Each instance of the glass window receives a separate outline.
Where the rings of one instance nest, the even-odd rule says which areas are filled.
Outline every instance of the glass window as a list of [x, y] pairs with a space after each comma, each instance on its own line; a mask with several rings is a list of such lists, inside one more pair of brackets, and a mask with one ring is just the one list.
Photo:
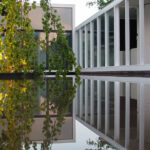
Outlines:
[[90, 67], [90, 24], [88, 24], [87, 26], [88, 36], [87, 34], [88, 37], [88, 41], [87, 39], [88, 43], [88, 67]]
[[105, 66], [105, 18], [103, 14], [101, 17], [101, 66]]
[[94, 67], [97, 67], [97, 20], [94, 20]]
[[109, 20], [109, 66], [114, 66], [114, 14], [113, 10], [112, 10], [108, 12]]
[[[41, 49], [40, 44], [38, 48], [37, 47], [38, 55], [38, 63], [41, 64], [44, 62], [46, 65], [46, 51]], [[44, 40], [45, 38], [45, 33], [43, 32], [35, 32], [34, 35], [35, 39], [38, 40]], [[66, 38], [68, 41], [69, 46], [71, 47], [72, 45], [72, 32], [66, 32], [65, 35], [66, 33]], [[53, 40], [52, 39], [57, 37], [57, 36], [56, 32], [52, 32], [49, 37], [49, 40]], [[44, 66], [46, 67], [45, 64]]]
[[82, 61], [83, 67], [84, 69], [85, 67], [85, 33], [84, 28], [80, 29], [82, 30], [82, 60], [83, 62]]
[[[57, 10], [57, 14], [60, 16], [62, 25], [64, 26], [64, 30], [72, 30], [72, 8], [64, 8], [60, 7], [62, 8], [53, 8]], [[31, 10], [30, 14], [29, 15], [29, 16], [32, 21], [31, 23], [33, 28], [39, 30], [43, 30], [42, 20], [43, 14], [43, 12], [41, 8], [39, 7], [38, 6], [35, 10]]]

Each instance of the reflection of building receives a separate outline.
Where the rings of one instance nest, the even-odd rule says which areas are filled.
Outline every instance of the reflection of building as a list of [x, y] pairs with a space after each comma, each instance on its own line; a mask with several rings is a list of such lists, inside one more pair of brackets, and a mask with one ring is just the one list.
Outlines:
[[82, 79], [83, 83], [78, 89], [76, 103], [76, 110], [77, 120], [99, 135], [99, 136], [118, 149], [143, 150], [150, 150], [150, 128], [149, 130], [150, 118], [149, 116], [150, 112], [150, 100], [149, 102], [150, 92], [149, 88], [150, 86], [150, 80], [145, 78], [131, 78], [113, 77], [115, 78], [109, 77], [103, 77], [84, 76]]
[[150, 4], [150, 0], [115, 0], [113, 2], [79, 25], [76, 29], [76, 55], [78, 59], [78, 63], [83, 67], [82, 71], [125, 71], [150, 70], [150, 58], [149, 60], [150, 55], [149, 51], [150, 47]]
[[[75, 125], [74, 127], [73, 120], [74, 118], [71, 116], [67, 116], [66, 118], [65, 116], [65, 121], [63, 125], [62, 126], [60, 131], [61, 131], [60, 135], [56, 136], [57, 137], [52, 137], [52, 139], [56, 139], [54, 138], [58, 139], [53, 141], [54, 142], [59, 142], [59, 143], [63, 142], [67, 143], [69, 142], [73, 142], [75, 141], [74, 137], [75, 138], [73, 133], [75, 132], [73, 132]], [[36, 117], [38, 118], [34, 118], [34, 122], [32, 126], [32, 130], [29, 135], [29, 137], [31, 141], [35, 141], [39, 143], [42, 143], [45, 138], [42, 132], [43, 128], [43, 123], [45, 119], [44, 117]], [[50, 116], [53, 117], [53, 120], [56, 120], [57, 116]]]
[[[60, 143], [63, 142], [67, 143], [70, 142], [75, 142], [75, 125], [74, 106], [74, 102], [70, 102], [70, 100], [67, 104], [67, 98], [65, 94], [64, 96], [64, 91], [68, 89], [68, 84], [73, 82], [73, 78], [68, 78], [69, 80], [69, 82], [62, 81], [64, 82], [59, 82], [53, 78], [45, 78], [45, 90], [43, 90], [39, 88], [38, 95], [39, 102], [38, 100], [39, 106], [43, 103], [48, 101], [46, 100], [50, 98], [48, 97], [52, 97], [52, 99], [54, 102], [51, 104], [55, 106], [55, 96], [59, 99], [56, 99], [56, 100], [63, 101], [65, 96], [66, 100], [66, 105], [69, 104], [68, 107], [62, 105], [61, 106], [62, 114], [65, 110], [65, 107], [68, 108], [67, 109], [64, 115], [64, 122], [60, 128], [59, 127], [51, 125], [55, 128], [53, 129], [57, 128], [60, 129], [60, 134], [56, 135], [56, 137], [52, 137], [52, 139], [56, 139], [55, 138], [58, 140], [54, 140], [54, 144], [56, 142]], [[37, 112], [34, 118], [34, 122], [32, 126], [32, 130], [29, 135], [31, 141], [35, 141], [39, 143], [43, 142], [43, 141], [45, 138], [43, 132], [43, 122], [45, 121], [46, 115], [46, 109], [45, 107], [45, 111], [39, 112]], [[60, 116], [61, 116], [60, 111], [57, 111], [60, 113], [54, 112], [55, 111], [50, 109], [49, 113], [51, 118], [52, 118], [53, 123], [55, 121], [57, 122], [58, 120], [56, 119]], [[55, 86], [56, 91], [52, 92], [48, 91], [54, 86]], [[65, 89], [62, 91], [57, 91], [58, 89], [62, 89], [61, 88]], [[55, 94], [57, 93], [59, 95], [58, 98]], [[53, 82], [49, 83], [49, 81], [50, 80]], [[57, 84], [57, 86], [54, 85]], [[69, 92], [68, 95], [69, 97]]]

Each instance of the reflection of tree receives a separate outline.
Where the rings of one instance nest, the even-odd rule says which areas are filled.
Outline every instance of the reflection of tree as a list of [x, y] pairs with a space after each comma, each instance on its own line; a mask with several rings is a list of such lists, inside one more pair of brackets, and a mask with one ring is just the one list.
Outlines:
[[36, 111], [37, 107], [37, 82], [30, 80], [20, 80], [15, 81], [11, 80], [3, 81], [1, 79], [0, 83], [1, 87], [0, 88], [0, 122], [2, 129], [1, 127], [0, 144], [0, 148], [3, 150], [18, 150], [22, 149], [22, 142], [24, 142], [27, 150], [29, 148], [27, 148], [29, 144], [29, 140], [27, 136], [31, 131], [31, 127], [34, 121], [33, 116]]
[[[92, 145], [96, 147], [97, 149], [98, 150], [105, 150], [110, 149], [114, 150], [116, 149], [103, 139], [99, 137], [96, 142], [92, 140], [89, 139], [87, 142], [88, 145]], [[91, 148], [91, 150], [92, 150], [92, 149]]]
[[[48, 85], [47, 92], [47, 100], [43, 102], [42, 107], [42, 111], [43, 109], [46, 113], [43, 129], [44, 136], [45, 138], [41, 146], [41, 149], [48, 150], [50, 149], [53, 142], [56, 138], [61, 132], [61, 128], [65, 121], [65, 116], [68, 110], [69, 106], [73, 99], [75, 94], [76, 85], [73, 86], [72, 81], [71, 79], [67, 78], [58, 78], [60, 79], [52, 80], [52, 79], [47, 81], [47, 87]], [[57, 117], [54, 119], [50, 116], [53, 114], [57, 114]]]
[[[71, 78], [57, 78], [59, 79], [52, 78], [54, 79], [46, 79], [46, 98], [39, 108], [38, 102], [39, 103], [37, 94], [39, 86], [42, 90], [44, 86], [43, 81], [38, 79], [37, 81], [33, 80], [6, 80], [0, 81], [0, 127], [1, 125], [0, 132], [0, 150], [23, 150], [23, 144], [25, 149], [30, 149], [31, 145], [35, 149], [37, 149], [37, 144], [30, 141], [29, 134], [32, 130], [32, 126], [34, 122], [34, 115], [40, 110], [45, 113], [45, 117], [42, 130], [44, 137], [43, 143], [41, 145], [41, 150], [49, 150], [52, 144], [60, 134], [62, 125], [65, 123], [65, 116], [72, 101], [74, 97], [76, 88], [76, 84], [73, 85]], [[51, 115], [55, 115], [57, 117], [52, 117]]]

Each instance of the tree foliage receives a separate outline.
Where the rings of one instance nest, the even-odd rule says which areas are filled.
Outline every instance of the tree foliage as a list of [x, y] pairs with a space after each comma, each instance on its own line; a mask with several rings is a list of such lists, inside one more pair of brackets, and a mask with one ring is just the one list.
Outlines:
[[[38, 72], [43, 72], [45, 68], [44, 67], [44, 61], [40, 64], [38, 64], [38, 54], [37, 49], [40, 43], [42, 50], [46, 52], [46, 65], [50, 72], [53, 70], [57, 70], [57, 76], [61, 74], [66, 75], [70, 70], [71, 72], [74, 66], [76, 74], [79, 74], [81, 67], [77, 65], [75, 56], [73, 52], [69, 46], [65, 34], [64, 29], [60, 21], [60, 17], [57, 14], [56, 10], [53, 9], [49, 0], [41, 0], [40, 5], [44, 13], [42, 20], [43, 28], [45, 35], [45, 39], [40, 41], [35, 38], [34, 34], [34, 30], [31, 25], [31, 21], [29, 17], [29, 12], [37, 7], [34, 1], [30, 7], [29, 0], [2, 0], [0, 7], [0, 15], [2, 15], [4, 10], [6, 15], [1, 21], [0, 32], [1, 36], [0, 41], [0, 72], [12, 73], [15, 72], [23, 72], [28, 73], [33, 71]], [[51, 40], [50, 39], [51, 34], [52, 30], [56, 30], [56, 37]]]
[[97, 5], [98, 9], [102, 9], [103, 8], [113, 1], [115, 0], [93, 0], [95, 1], [91, 1], [86, 4], [90, 6]]
[[[65, 76], [70, 70], [71, 72], [74, 66], [76, 74], [79, 74], [81, 67], [77, 65], [75, 56], [73, 52], [69, 46], [64, 32], [64, 28], [61, 23], [60, 20], [60, 16], [57, 16], [57, 11], [53, 9], [50, 3], [50, 0], [41, 0], [40, 5], [43, 10], [44, 14], [43, 19], [42, 17], [43, 29], [45, 33], [45, 38], [42, 42], [41, 40], [41, 47], [46, 51], [47, 57], [47, 66], [49, 69], [49, 71], [55, 70], [58, 72], [55, 74], [59, 75], [61, 74]], [[56, 37], [51, 40], [49, 38], [51, 33], [52, 33], [52, 29], [56, 31]]]
[[5, 72], [9, 73], [16, 72], [23, 72], [21, 71], [27, 72], [31, 72], [32, 69], [36, 70], [37, 68], [38, 70], [37, 61], [37, 53], [34, 49], [38, 46], [37, 42], [34, 37], [34, 31], [31, 25], [31, 21], [28, 16], [31, 9], [35, 9], [36, 7], [34, 2], [30, 7], [28, 0], [23, 1], [21, 0], [15, 1], [17, 0], [2, 0], [2, 4], [0, 6], [0, 15], [2, 15], [2, 11], [5, 10], [6, 15], [1, 21], [2, 25], [0, 27], [0, 34], [3, 35], [3, 38], [0, 38], [0, 63], [1, 67], [0, 68], [0, 72]]

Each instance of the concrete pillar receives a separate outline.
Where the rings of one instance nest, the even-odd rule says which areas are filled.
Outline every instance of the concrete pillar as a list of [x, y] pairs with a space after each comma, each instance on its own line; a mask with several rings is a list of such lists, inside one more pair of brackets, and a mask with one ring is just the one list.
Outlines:
[[109, 20], [108, 13], [105, 13], [105, 67], [109, 66]]
[[115, 66], [120, 66], [120, 13], [119, 6], [118, 5], [114, 7], [114, 58], [115, 58], [114, 62]]
[[129, 0], [125, 0], [125, 65], [128, 65], [126, 66], [130, 65], [130, 23], [129, 20], [130, 22], [129, 9]]

